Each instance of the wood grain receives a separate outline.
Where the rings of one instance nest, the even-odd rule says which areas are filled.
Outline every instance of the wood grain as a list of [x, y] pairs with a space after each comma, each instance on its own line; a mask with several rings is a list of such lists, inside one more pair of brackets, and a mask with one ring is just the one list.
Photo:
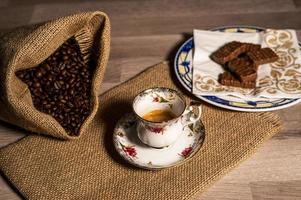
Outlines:
[[[127, 80], [152, 65], [164, 60], [173, 60], [176, 51], [181, 43], [191, 36], [192, 29], [196, 28], [203, 29], [218, 26], [241, 24], [278, 28], [290, 28], [301, 30], [301, 0], [262, 0], [244, 1], [226, 0], [222, 1], [214, 0], [189, 0], [185, 1], [175, 0], [162, 0], [146, 1], [134, 0], [126, 1], [116, 0], [90, 1], [45, 0], [41, 1], [35, 0], [15, 0], [7, 1], [0, 1], [0, 12], [4, 17], [0, 17], [0, 31], [18, 26], [35, 23], [76, 12], [90, 10], [102, 10], [108, 13], [112, 22], [112, 35], [111, 54], [104, 81], [99, 91], [101, 93]], [[216, 183], [203, 194], [198, 195], [195, 199], [210, 200], [228, 200], [232, 199], [255, 200], [269, 199], [286, 200], [301, 199], [301, 104], [277, 112], [282, 118], [284, 125], [283, 130], [262, 146], [251, 158], [246, 160]], [[7, 145], [25, 136], [25, 132], [11, 125], [0, 122], [0, 147]], [[2, 177], [0, 180], [0, 199], [14, 200], [21, 199]], [[298, 37], [301, 38], [301, 31], [298, 31]]]

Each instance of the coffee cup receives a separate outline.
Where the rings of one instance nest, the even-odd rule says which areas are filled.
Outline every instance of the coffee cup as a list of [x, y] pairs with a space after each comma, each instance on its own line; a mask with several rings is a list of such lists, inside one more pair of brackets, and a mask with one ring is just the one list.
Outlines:
[[172, 89], [161, 87], [157, 87], [155, 88], [151, 88], [141, 92], [135, 98], [133, 102], [133, 109], [135, 114], [137, 118], [137, 133], [140, 140], [145, 144], [155, 148], [161, 148], [166, 147], [174, 143], [179, 137], [182, 134], [185, 127], [196, 122], [196, 121], [200, 119], [201, 113], [201, 105], [192, 105], [186, 106], [186, 102], [182, 94]]

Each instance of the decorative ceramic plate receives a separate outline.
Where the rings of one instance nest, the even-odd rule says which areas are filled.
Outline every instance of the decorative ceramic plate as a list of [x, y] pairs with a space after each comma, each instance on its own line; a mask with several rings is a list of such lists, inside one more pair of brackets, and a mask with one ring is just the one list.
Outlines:
[[[221, 97], [217, 96], [205, 96], [195, 95], [199, 98], [207, 102], [216, 106], [221, 107], [228, 109], [240, 111], [256, 112], [261, 111], [267, 111], [276, 110], [288, 107], [296, 104], [301, 102], [301, 99], [288, 99], [284, 98], [278, 99], [270, 99], [268, 100], [263, 98], [257, 101], [248, 101], [232, 96], [225, 96]], [[193, 56], [194, 46], [193, 38], [190, 38], [180, 47], [176, 55], [174, 62], [174, 68], [176, 75], [178, 79], [185, 89], [192, 93], [192, 60]], [[232, 32], [259, 32], [264, 30], [264, 28], [245, 26], [236, 26], [234, 27], [224, 27], [213, 29], [211, 31]]]
[[150, 147], [146, 145], [140, 141], [137, 135], [136, 128], [136, 119], [135, 114], [131, 113], [127, 114], [119, 120], [115, 128], [113, 136], [113, 140], [115, 147], [117, 151], [125, 160], [134, 165], [138, 167], [152, 170], [165, 168], [175, 166], [182, 164], [198, 152], [202, 145], [205, 137], [205, 132], [203, 124], [199, 121], [192, 125], [188, 126], [184, 128], [183, 132], [180, 136], [175, 143], [167, 147], [160, 149]]

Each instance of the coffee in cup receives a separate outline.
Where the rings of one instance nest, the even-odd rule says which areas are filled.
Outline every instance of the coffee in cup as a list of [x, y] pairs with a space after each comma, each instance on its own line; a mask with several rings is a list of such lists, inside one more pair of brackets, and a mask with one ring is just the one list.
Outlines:
[[[200, 119], [201, 113], [201, 106], [191, 105], [186, 108], [186, 102], [183, 96], [178, 92], [169, 88], [159, 87], [145, 90], [136, 96], [133, 102], [133, 109], [136, 116], [138, 120], [137, 128], [138, 136], [142, 142], [150, 146], [157, 148], [162, 148], [170, 145], [176, 141], [183, 131], [184, 127], [195, 122]], [[194, 109], [198, 111], [197, 113], [194, 113]]]

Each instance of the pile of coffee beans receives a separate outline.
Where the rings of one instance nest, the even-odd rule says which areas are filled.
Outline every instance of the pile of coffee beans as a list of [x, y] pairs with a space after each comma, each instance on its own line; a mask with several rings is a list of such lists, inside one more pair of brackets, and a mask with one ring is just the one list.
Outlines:
[[43, 62], [36, 67], [23, 70], [16, 72], [17, 77], [27, 84], [30, 91], [35, 108], [40, 111], [50, 115], [56, 119], [66, 131], [70, 135], [78, 135], [80, 127], [90, 113], [91, 105], [90, 106], [91, 85], [93, 70], [92, 66], [85, 64], [77, 41], [72, 37], [64, 43], [51, 55]]

